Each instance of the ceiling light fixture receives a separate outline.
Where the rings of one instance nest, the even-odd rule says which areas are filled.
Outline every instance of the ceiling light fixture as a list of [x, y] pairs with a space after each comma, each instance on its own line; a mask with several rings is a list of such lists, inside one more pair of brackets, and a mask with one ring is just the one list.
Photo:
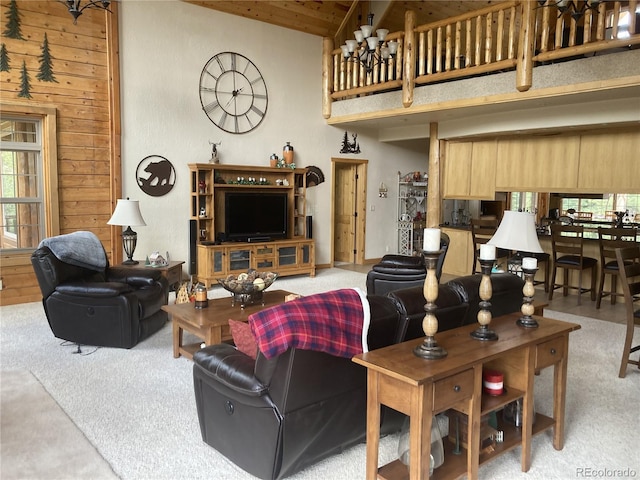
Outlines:
[[110, 6], [111, 0], [92, 0], [82, 5], [83, 1], [81, 0], [57, 0], [61, 3], [65, 4], [67, 7], [69, 12], [74, 18], [74, 24], [76, 24], [78, 18], [82, 13], [84, 9], [91, 8], [100, 9], [105, 10], [111, 12], [108, 7]]
[[602, 0], [560, 0], [556, 1], [538, 0], [540, 7], [555, 7], [559, 10], [558, 19], [568, 11], [576, 22], [585, 14], [587, 10], [591, 10], [596, 11]]
[[395, 58], [398, 48], [398, 41], [385, 41], [390, 30], [384, 29], [377, 29], [373, 36], [373, 13], [369, 13], [368, 18], [368, 25], [362, 25], [359, 30], [354, 32], [355, 39], [347, 40], [345, 45], [341, 46], [343, 57], [346, 61], [352, 60], [359, 63], [363, 66], [367, 73], [371, 73], [376, 65], [379, 65], [390, 58]]

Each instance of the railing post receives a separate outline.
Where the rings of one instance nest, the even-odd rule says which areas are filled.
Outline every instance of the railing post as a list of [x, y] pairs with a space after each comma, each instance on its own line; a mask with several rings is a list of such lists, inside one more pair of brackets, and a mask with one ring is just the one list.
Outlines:
[[519, 92], [527, 91], [532, 85], [532, 78], [535, 32], [535, 22], [537, 2], [531, 1], [525, 1], [521, 3], [522, 13], [522, 23], [519, 37], [518, 54], [516, 70], [516, 87]]
[[440, 224], [442, 200], [440, 187], [441, 183], [440, 152], [440, 140], [438, 137], [438, 123], [433, 122], [429, 124], [429, 140], [430, 144], [429, 149], [428, 172], [427, 207], [426, 227], [431, 228], [437, 227]]
[[404, 62], [402, 87], [403, 105], [405, 108], [411, 106], [413, 102], [413, 97], [415, 82], [415, 64], [416, 54], [415, 35], [416, 13], [408, 9], [405, 13], [404, 57]]
[[323, 50], [322, 73], [322, 114], [325, 119], [329, 119], [331, 115], [332, 99], [331, 99], [333, 76], [333, 63], [332, 52], [334, 48], [334, 43], [332, 38], [328, 37], [323, 37]]

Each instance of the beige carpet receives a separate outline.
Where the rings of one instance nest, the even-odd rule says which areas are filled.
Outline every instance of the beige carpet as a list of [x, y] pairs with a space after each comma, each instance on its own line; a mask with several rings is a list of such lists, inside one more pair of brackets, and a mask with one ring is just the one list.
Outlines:
[[1, 458], [0, 476], [3, 480], [18, 479], [118, 479], [108, 464], [34, 376], [27, 370], [12, 370], [1, 372], [1, 428], [0, 432]]

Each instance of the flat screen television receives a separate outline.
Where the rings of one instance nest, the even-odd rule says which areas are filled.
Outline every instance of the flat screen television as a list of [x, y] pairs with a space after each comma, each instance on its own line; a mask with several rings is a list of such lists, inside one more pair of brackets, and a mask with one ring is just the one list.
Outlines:
[[228, 240], [233, 241], [269, 240], [287, 238], [288, 228], [288, 198], [287, 193], [226, 192], [225, 197], [225, 233]]

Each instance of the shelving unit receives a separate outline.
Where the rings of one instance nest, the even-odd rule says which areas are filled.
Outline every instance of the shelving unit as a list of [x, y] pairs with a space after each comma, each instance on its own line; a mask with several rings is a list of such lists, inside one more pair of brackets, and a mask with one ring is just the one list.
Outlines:
[[404, 255], [411, 255], [422, 246], [422, 242], [423, 230], [426, 225], [427, 191], [427, 173], [413, 172], [405, 174], [398, 173], [398, 187], [397, 220], [398, 243], [397, 252]]
[[[236, 165], [206, 164], [189, 164], [190, 174], [190, 218], [196, 221], [198, 234], [197, 255], [197, 280], [209, 286], [216, 283], [218, 278], [243, 272], [250, 268], [276, 271], [280, 276], [303, 274], [315, 275], [315, 246], [313, 240], [306, 238], [306, 168], [295, 169]], [[238, 191], [282, 192], [287, 194], [287, 213], [289, 238], [257, 243], [233, 242], [220, 242], [216, 235], [224, 231], [225, 219], [225, 193]]]

